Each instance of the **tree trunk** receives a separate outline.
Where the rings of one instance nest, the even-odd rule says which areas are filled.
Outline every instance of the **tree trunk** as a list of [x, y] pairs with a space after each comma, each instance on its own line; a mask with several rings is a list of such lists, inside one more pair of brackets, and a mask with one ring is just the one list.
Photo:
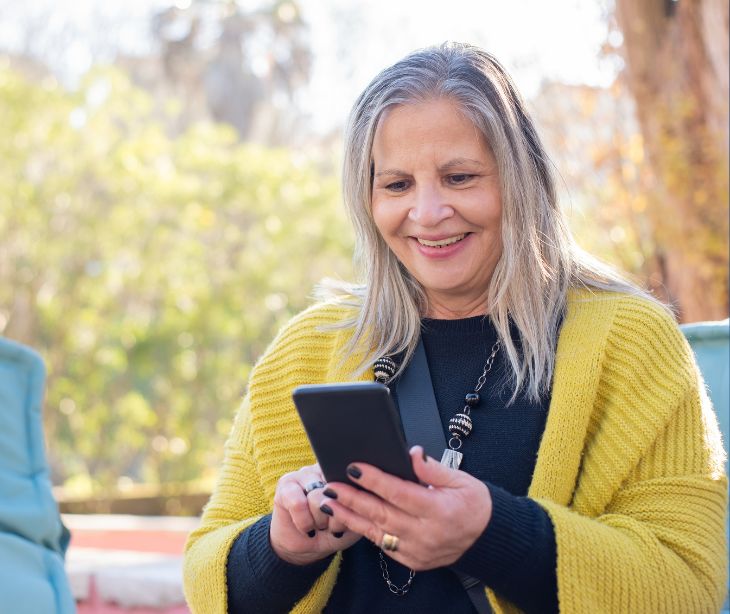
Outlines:
[[682, 322], [728, 317], [728, 39], [728, 0], [616, 0], [616, 17], [624, 38], [625, 76], [635, 101], [648, 161], [657, 180], [649, 212], [666, 273], [663, 282], [667, 293], [678, 308]]

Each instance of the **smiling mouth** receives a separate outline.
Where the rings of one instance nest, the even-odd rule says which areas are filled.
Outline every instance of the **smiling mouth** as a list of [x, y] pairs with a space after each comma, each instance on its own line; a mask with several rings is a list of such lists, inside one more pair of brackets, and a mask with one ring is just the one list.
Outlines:
[[456, 243], [464, 239], [467, 233], [463, 233], [458, 235], [457, 235], [436, 241], [432, 241], [416, 237], [420, 245], [431, 247], [442, 248]]

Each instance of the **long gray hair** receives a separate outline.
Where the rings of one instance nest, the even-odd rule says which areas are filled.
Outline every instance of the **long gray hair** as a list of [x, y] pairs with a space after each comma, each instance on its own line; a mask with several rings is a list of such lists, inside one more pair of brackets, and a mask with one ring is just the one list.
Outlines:
[[[420, 336], [420, 321], [427, 311], [427, 299], [422, 287], [397, 259], [378, 232], [371, 211], [372, 184], [371, 153], [374, 135], [386, 108], [438, 98], [453, 100], [486, 138], [496, 158], [501, 182], [503, 251], [490, 282], [485, 312], [492, 319], [511, 367], [510, 385], [515, 395], [522, 389], [532, 400], [549, 390], [554, 367], [558, 328], [565, 309], [567, 292], [571, 286], [642, 293], [625, 279], [578, 248], [569, 231], [558, 203], [549, 161], [522, 99], [508, 74], [493, 56], [476, 47], [464, 44], [450, 43], [414, 52], [377, 75], [356, 100], [346, 128], [343, 173], [344, 201], [357, 233], [355, 260], [364, 279], [362, 285], [339, 286], [354, 298], [358, 308], [356, 318], [341, 325], [355, 329], [346, 352], [365, 347], [371, 348], [360, 366], [364, 370], [379, 356], [403, 352], [406, 365]], [[509, 325], [515, 328], [520, 341], [514, 342]]]

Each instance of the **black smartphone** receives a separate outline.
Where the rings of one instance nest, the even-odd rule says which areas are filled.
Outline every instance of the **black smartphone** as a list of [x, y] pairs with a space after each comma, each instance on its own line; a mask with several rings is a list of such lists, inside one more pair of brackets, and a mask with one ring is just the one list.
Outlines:
[[349, 464], [356, 461], [370, 464], [398, 477], [418, 483], [403, 434], [399, 416], [387, 387], [381, 384], [372, 382], [305, 385], [295, 388], [292, 396], [310, 442], [326, 480], [353, 483], [347, 476], [346, 469]]

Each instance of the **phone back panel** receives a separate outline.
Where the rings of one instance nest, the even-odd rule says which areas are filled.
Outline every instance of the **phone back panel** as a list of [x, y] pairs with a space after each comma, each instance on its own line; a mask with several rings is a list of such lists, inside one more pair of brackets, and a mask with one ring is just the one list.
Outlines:
[[327, 482], [337, 481], [351, 483], [346, 474], [346, 468], [350, 463], [358, 461], [374, 465], [386, 472], [402, 478], [417, 482], [403, 435], [399, 417], [388, 388], [378, 383], [359, 382], [354, 383], [299, 386], [293, 391], [293, 398], [306, 432]]

